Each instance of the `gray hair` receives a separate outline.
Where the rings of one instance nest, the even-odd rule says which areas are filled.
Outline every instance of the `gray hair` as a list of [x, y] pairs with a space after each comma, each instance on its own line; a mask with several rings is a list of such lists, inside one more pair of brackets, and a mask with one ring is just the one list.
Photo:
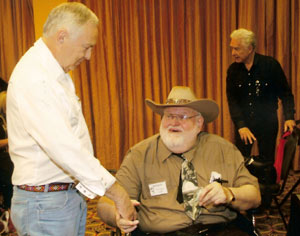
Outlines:
[[87, 7], [83, 4], [75, 2], [70, 3], [63, 3], [54, 8], [50, 13], [43, 27], [43, 36], [48, 37], [55, 33], [59, 28], [64, 27], [71, 31], [77, 30], [88, 22], [91, 22], [98, 26], [99, 21], [98, 17]]
[[1, 93], [0, 91], [0, 114], [6, 114], [6, 91], [2, 91]]
[[252, 45], [253, 49], [257, 48], [256, 47], [256, 38], [255, 34], [251, 31], [243, 28], [239, 28], [239, 29], [233, 31], [230, 36], [232, 40], [233, 39], [236, 39], [241, 40], [242, 45], [247, 47], [251, 45]]

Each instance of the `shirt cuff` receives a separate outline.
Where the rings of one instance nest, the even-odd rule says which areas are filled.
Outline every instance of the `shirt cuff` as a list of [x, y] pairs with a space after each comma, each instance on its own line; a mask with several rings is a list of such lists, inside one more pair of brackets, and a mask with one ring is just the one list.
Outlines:
[[112, 175], [102, 166], [100, 166], [99, 174], [100, 173], [102, 173], [98, 176], [97, 180], [96, 178], [92, 180], [86, 180], [80, 181], [80, 182], [76, 187], [81, 193], [87, 197], [92, 199], [96, 197], [97, 195], [102, 196], [104, 195], [107, 190], [108, 189], [116, 182], [116, 178]]
[[244, 121], [240, 120], [240, 121], [235, 122], [235, 125], [237, 129], [244, 128], [242, 127], [247, 127], [246, 123]]

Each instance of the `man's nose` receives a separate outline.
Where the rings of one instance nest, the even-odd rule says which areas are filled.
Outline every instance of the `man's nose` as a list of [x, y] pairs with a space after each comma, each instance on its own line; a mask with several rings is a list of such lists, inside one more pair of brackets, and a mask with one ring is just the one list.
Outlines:
[[172, 116], [171, 122], [173, 126], [174, 124], [177, 125], [180, 123], [180, 118], [177, 116]]
[[86, 60], [90, 60], [91, 56], [92, 50], [90, 47], [86, 52], [85, 54], [85, 58]]
[[232, 49], [232, 53], [231, 51], [232, 56], [236, 56], [237, 54], [236, 50], [234, 49]]

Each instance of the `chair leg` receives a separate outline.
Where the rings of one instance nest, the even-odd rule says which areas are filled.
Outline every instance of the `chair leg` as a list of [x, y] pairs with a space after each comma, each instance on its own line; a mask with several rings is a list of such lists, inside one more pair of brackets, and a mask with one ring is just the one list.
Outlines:
[[275, 195], [274, 199], [276, 206], [281, 217], [284, 224], [286, 230], [288, 230], [288, 226], [284, 216], [281, 210], [281, 206], [278, 201], [277, 197]]
[[289, 197], [300, 183], [300, 177], [298, 180], [289, 191], [281, 201], [280, 204], [279, 202], [280, 207], [284, 204]]

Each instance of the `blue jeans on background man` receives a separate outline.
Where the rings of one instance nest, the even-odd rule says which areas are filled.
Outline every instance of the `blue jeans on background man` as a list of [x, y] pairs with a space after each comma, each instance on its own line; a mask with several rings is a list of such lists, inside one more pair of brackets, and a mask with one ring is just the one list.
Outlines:
[[70, 236], [84, 236], [85, 234], [86, 217], [87, 209], [86, 202], [83, 196], [78, 193], [76, 189], [71, 189], [63, 191], [51, 192], [31, 192], [20, 189], [15, 186], [12, 200], [11, 215], [12, 220], [19, 236], [55, 236], [59, 235]]

